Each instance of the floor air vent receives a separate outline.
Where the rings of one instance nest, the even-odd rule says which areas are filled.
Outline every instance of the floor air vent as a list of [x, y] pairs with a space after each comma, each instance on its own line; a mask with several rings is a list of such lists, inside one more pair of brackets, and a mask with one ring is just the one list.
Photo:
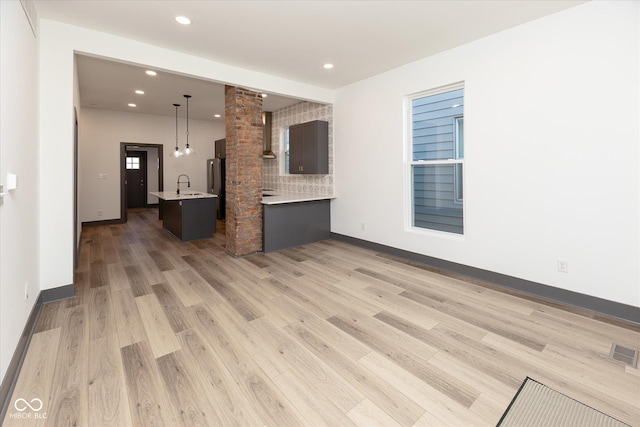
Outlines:
[[637, 350], [625, 347], [614, 343], [612, 346], [609, 357], [611, 359], [617, 361], [634, 368], [637, 366], [638, 352]]

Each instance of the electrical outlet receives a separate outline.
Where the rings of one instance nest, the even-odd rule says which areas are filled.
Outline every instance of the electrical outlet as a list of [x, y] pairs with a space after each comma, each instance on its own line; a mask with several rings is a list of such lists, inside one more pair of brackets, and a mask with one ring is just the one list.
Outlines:
[[558, 259], [557, 262], [557, 268], [558, 272], [567, 273], [568, 273], [568, 261], [566, 260]]
[[103, 214], [103, 210], [98, 210], [98, 215], [100, 218]]

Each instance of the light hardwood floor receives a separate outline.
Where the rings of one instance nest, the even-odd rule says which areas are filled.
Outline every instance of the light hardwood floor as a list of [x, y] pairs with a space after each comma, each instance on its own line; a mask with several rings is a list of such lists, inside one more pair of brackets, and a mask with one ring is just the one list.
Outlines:
[[[624, 328], [446, 276], [380, 254], [331, 240], [282, 251], [236, 259], [224, 253], [222, 232], [209, 240], [183, 243], [164, 232], [153, 210], [130, 211], [128, 223], [83, 229], [80, 265], [76, 273], [78, 297], [45, 305], [26, 356], [4, 425], [9, 426], [264, 426], [494, 426], [527, 375], [536, 380], [631, 425], [640, 425], [640, 371], [607, 360], [612, 342], [635, 348], [640, 344], [638, 328]], [[40, 398], [44, 407], [30, 418], [16, 418], [15, 400]]]

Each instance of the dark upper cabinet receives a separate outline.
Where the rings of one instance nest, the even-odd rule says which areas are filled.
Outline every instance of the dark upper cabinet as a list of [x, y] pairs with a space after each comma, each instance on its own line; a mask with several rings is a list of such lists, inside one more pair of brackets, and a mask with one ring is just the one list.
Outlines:
[[214, 143], [214, 148], [215, 158], [223, 159], [226, 158], [226, 139], [219, 139], [221, 140], [216, 140]]
[[309, 122], [290, 126], [289, 131], [289, 172], [292, 174], [328, 174], [328, 122], [316, 120]]

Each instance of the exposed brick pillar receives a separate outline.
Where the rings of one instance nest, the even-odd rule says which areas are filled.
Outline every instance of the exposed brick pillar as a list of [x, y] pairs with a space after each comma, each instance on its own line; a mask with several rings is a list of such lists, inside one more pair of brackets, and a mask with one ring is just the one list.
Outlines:
[[260, 94], [239, 87], [225, 86], [226, 146], [226, 251], [235, 256], [249, 255], [262, 250], [262, 187], [263, 147], [262, 98]]

